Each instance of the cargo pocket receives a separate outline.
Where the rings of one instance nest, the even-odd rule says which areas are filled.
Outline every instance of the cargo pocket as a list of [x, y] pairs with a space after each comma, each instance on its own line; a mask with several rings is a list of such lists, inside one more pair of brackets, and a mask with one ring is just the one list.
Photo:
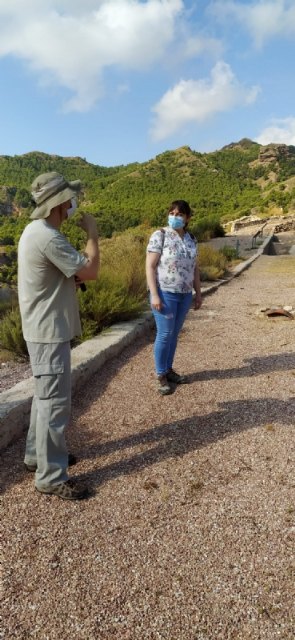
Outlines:
[[39, 399], [44, 399], [53, 398], [59, 396], [61, 391], [62, 385], [61, 383], [64, 372], [64, 365], [61, 363], [57, 364], [32, 364], [32, 369], [35, 380], [36, 388], [36, 393]]

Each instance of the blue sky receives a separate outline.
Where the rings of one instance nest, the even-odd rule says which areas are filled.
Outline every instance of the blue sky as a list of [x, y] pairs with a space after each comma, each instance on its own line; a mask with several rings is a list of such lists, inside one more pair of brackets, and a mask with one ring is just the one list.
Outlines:
[[63, 156], [80, 156], [95, 164], [109, 166], [146, 161], [165, 151], [188, 145], [195, 151], [210, 152], [246, 136], [263, 144], [278, 142], [295, 145], [295, 92], [294, 71], [295, 49], [295, 0], [144, 0], [0, 0], [0, 155], [18, 155], [37, 150]]

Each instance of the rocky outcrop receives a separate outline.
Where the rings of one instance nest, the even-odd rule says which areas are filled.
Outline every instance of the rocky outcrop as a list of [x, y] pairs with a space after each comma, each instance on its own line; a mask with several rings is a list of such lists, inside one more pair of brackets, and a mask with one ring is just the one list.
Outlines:
[[267, 163], [277, 162], [283, 159], [289, 159], [293, 156], [294, 158], [295, 152], [295, 147], [290, 145], [290, 146], [283, 144], [275, 144], [273, 143], [265, 146], [261, 146], [259, 154], [259, 158], [258, 158], [261, 163]]

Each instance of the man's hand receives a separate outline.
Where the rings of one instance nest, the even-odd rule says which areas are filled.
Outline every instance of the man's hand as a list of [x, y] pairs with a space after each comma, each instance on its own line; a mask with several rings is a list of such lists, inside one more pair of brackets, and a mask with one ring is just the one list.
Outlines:
[[87, 233], [88, 237], [91, 236], [96, 235], [98, 238], [97, 224], [95, 219], [92, 215], [84, 213], [83, 213], [78, 223], [81, 228]]
[[74, 278], [75, 282], [75, 286], [77, 290], [79, 288], [82, 281], [81, 281], [79, 277], [75, 275]]
[[87, 234], [87, 242], [83, 253], [87, 259], [87, 263], [76, 274], [81, 281], [81, 289], [85, 290], [82, 282], [90, 280], [96, 280], [98, 275], [99, 265], [99, 253], [98, 232], [95, 218], [89, 214], [83, 213], [77, 223]]
[[79, 287], [82, 291], [86, 291], [86, 286], [84, 282], [76, 275], [74, 276], [75, 282], [75, 286], [77, 290]]

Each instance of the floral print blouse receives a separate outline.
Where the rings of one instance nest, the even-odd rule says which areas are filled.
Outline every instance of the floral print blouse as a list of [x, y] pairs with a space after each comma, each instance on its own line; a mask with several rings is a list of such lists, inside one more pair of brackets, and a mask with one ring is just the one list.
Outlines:
[[152, 252], [161, 254], [157, 267], [156, 272], [157, 283], [161, 290], [177, 293], [187, 293], [192, 291], [193, 287], [194, 275], [197, 253], [197, 247], [196, 242], [187, 231], [182, 239], [176, 231], [168, 227], [164, 227], [164, 233], [160, 230], [155, 231], [151, 236], [147, 248], [147, 252]]

